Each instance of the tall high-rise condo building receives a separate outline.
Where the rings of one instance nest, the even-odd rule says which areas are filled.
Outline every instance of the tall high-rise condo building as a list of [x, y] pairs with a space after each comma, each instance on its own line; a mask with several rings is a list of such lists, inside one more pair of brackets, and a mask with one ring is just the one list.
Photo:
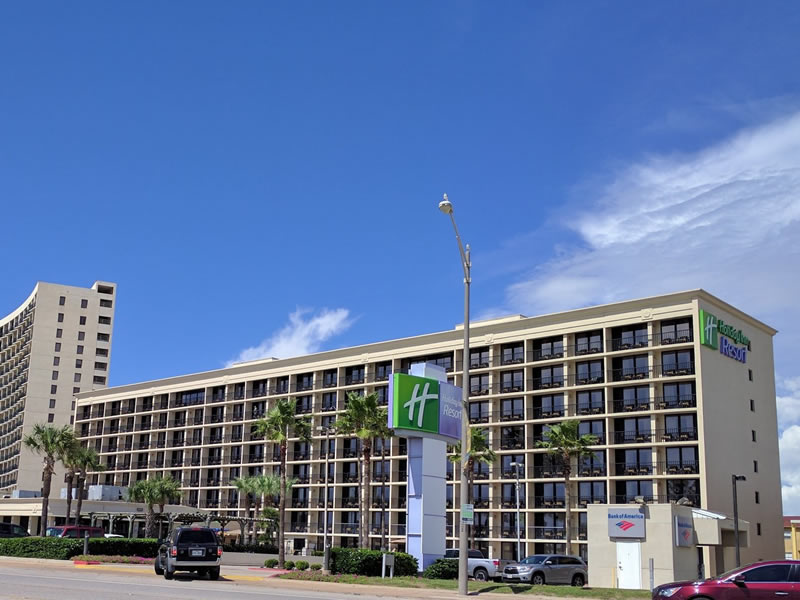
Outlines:
[[98, 281], [90, 288], [86, 288], [38, 282], [25, 302], [0, 321], [0, 495], [32, 495], [41, 491], [42, 459], [24, 448], [22, 441], [35, 424], [71, 425], [74, 417], [74, 394], [106, 387], [108, 380], [116, 288], [116, 284]]

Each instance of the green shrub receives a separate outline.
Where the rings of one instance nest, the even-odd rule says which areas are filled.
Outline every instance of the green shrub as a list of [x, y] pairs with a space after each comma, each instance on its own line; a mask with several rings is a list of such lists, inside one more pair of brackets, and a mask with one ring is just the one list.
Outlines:
[[310, 564], [310, 569], [313, 571], [317, 571], [322, 569], [322, 565], [318, 563], [312, 563], [314, 564]]
[[[67, 560], [83, 553], [83, 540], [70, 538], [36, 537], [12, 538], [0, 539], [0, 556], [28, 557]], [[148, 558], [155, 557], [158, 547], [157, 541], [153, 539], [99, 538], [90, 538], [89, 543], [89, 554], [96, 555], [137, 556]]]
[[437, 560], [426, 568], [423, 573], [423, 577], [431, 579], [458, 579], [458, 560], [454, 559], [446, 559], [442, 558]]
[[310, 564], [306, 561], [304, 560], [300, 560], [295, 563], [295, 568], [300, 571], [304, 571], [308, 569]]
[[[382, 552], [374, 550], [332, 547], [331, 552], [330, 568], [332, 573], [353, 574], [372, 576], [381, 576]], [[418, 571], [418, 564], [416, 558], [404, 553], [395, 552], [395, 576], [407, 576], [416, 575]]]
[[311, 556], [320, 557], [324, 556], [324, 551], [322, 550], [314, 550], [311, 552]]
[[295, 564], [294, 561], [288, 560], [290, 561], [285, 561], [284, 566], [285, 569], [288, 570], [292, 570], [295, 568]]
[[273, 558], [272, 559], [268, 559], [264, 561], [264, 566], [268, 568], [274, 568], [278, 564], [278, 560]]
[[244, 545], [240, 544], [225, 544], [222, 549], [226, 552], [239, 552], [254, 553], [277, 554], [278, 550], [276, 546], [265, 544], [248, 544]]

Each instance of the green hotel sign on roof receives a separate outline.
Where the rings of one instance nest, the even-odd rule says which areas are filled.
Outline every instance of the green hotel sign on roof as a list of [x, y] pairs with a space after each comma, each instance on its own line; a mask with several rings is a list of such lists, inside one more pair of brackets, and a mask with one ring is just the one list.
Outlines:
[[719, 319], [708, 311], [700, 309], [699, 313], [700, 327], [700, 343], [712, 349], [719, 349], [720, 353], [739, 361], [745, 363], [750, 342], [749, 338], [739, 329]]

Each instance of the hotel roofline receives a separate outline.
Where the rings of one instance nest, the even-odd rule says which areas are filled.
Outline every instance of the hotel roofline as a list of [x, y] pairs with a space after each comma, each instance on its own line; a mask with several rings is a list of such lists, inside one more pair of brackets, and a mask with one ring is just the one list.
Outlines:
[[[224, 377], [229, 384], [235, 382], [239, 376], [246, 376], [268, 370], [291, 370], [309, 362], [323, 363], [329, 360], [333, 364], [347, 356], [372, 354], [391, 353], [400, 348], [406, 349], [417, 344], [426, 344], [431, 351], [430, 345], [440, 343], [444, 346], [462, 340], [463, 324], [459, 323], [452, 330], [448, 330], [346, 347], [281, 359], [268, 358], [234, 364], [232, 366], [105, 388], [100, 390], [83, 392], [74, 396], [79, 400], [90, 398], [94, 399], [159, 389], [165, 386], [177, 386], [199, 383]], [[565, 321], [576, 321], [607, 316], [638, 308], [649, 303], [653, 306], [666, 306], [701, 299], [713, 304], [735, 316], [747, 324], [774, 336], [777, 330], [724, 301], [701, 288], [690, 290], [579, 308], [532, 317], [521, 315], [508, 315], [490, 319], [470, 322], [470, 333], [479, 335], [482, 328], [492, 327], [492, 333], [515, 332], [522, 328], [546, 327], [550, 325], [562, 326]], [[381, 359], [364, 358], [361, 362]]]

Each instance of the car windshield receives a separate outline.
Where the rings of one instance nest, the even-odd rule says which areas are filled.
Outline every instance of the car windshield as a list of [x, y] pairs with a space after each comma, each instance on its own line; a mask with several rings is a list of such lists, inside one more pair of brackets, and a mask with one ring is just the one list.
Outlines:
[[216, 543], [216, 537], [214, 533], [208, 530], [197, 529], [199, 530], [185, 530], [180, 533], [179, 542], [184, 544], [199, 543], [201, 544]]
[[62, 527], [50, 527], [46, 529], [46, 537], [60, 537], [65, 529]]
[[547, 557], [547, 555], [534, 555], [525, 558], [519, 563], [524, 564], [542, 564]]

